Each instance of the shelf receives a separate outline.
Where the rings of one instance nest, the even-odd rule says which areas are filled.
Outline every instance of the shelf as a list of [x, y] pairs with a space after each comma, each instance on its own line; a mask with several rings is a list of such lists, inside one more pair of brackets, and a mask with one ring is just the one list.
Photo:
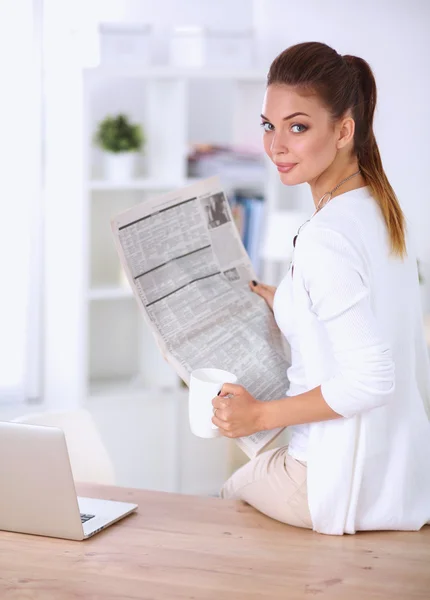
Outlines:
[[177, 385], [173, 386], [149, 386], [144, 384], [140, 377], [127, 379], [99, 380], [90, 380], [89, 393], [88, 399], [105, 398], [110, 398], [121, 399], [138, 397], [143, 400], [146, 396], [149, 399], [166, 394], [170, 395], [173, 393], [177, 396], [183, 398], [188, 397], [188, 388], [181, 386], [179, 376]]
[[[252, 163], [242, 170], [229, 162], [223, 173], [222, 166], [210, 167], [204, 177], [187, 177], [187, 156], [193, 140], [210, 139], [215, 144], [254, 149], [259, 130], [255, 125], [255, 116], [259, 111], [267, 73], [257, 69], [226, 69], [157, 67], [136, 66], [87, 68], [83, 74], [82, 139], [88, 170], [80, 171], [80, 188], [85, 210], [76, 210], [76, 218], [80, 220], [86, 237], [82, 259], [79, 266], [81, 275], [90, 279], [83, 291], [87, 311], [80, 331], [69, 327], [73, 349], [84, 342], [87, 349], [79, 353], [67, 376], [68, 381], [76, 382], [73, 397], [85, 397], [97, 403], [140, 400], [159, 398], [187, 399], [188, 389], [180, 386], [180, 380], [172, 366], [164, 360], [150, 326], [143, 317], [139, 303], [125, 281], [111, 233], [110, 221], [113, 216], [149, 198], [190, 186], [212, 175], [220, 175], [221, 184], [229, 198], [237, 189], [264, 194], [266, 188], [267, 172]], [[90, 141], [97, 123], [106, 112], [130, 111], [136, 121], [144, 123], [147, 142], [136, 176], [115, 181], [104, 178], [102, 153], [94, 156]], [[214, 113], [211, 128], [199, 112], [199, 102], [206, 107], [206, 98], [214, 98], [221, 88], [227, 90], [226, 102]], [[160, 129], [157, 118], [162, 113], [167, 120]], [[217, 121], [226, 123], [218, 137]]]
[[[87, 185], [91, 191], [128, 191], [168, 191], [178, 189], [196, 183], [204, 178], [187, 178], [180, 181], [167, 182], [164, 180], [153, 178], [138, 178], [126, 181], [114, 181], [99, 179], [90, 180]], [[263, 189], [265, 184], [264, 180], [242, 177], [233, 180], [227, 176], [221, 176], [223, 186], [227, 189], [231, 187], [247, 187]]]
[[114, 181], [99, 179], [89, 181], [88, 186], [91, 190], [96, 191], [127, 190], [145, 190], [154, 191], [175, 189], [189, 185], [190, 185], [198, 181], [198, 178], [188, 178], [181, 181], [173, 181], [169, 182], [158, 178], [138, 178], [125, 181]]
[[219, 68], [215, 69], [211, 68], [180, 68], [167, 66], [151, 67], [124, 66], [98, 67], [94, 69], [86, 69], [86, 74], [90, 79], [95, 80], [120, 77], [121, 78], [140, 78], [152, 80], [168, 80], [172, 79], [187, 80], [227, 80], [253, 82], [265, 84], [267, 77], [267, 72], [257, 69], [241, 69]]
[[131, 288], [116, 286], [112, 286], [110, 287], [99, 287], [90, 289], [89, 294], [89, 300], [93, 301], [108, 300], [113, 300], [125, 298], [132, 298], [133, 294]]

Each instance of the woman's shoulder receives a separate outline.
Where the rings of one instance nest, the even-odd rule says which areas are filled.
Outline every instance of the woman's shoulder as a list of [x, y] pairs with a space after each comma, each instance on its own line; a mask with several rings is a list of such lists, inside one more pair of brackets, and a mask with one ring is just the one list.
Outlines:
[[294, 262], [299, 264], [307, 270], [325, 268], [336, 269], [340, 263], [353, 263], [355, 269], [362, 271], [366, 268], [369, 250], [373, 250], [378, 243], [378, 238], [384, 235], [384, 225], [380, 217], [379, 207], [366, 188], [361, 188], [334, 198], [304, 226], [298, 235], [294, 255]]
[[368, 186], [365, 186], [335, 197], [321, 210], [317, 213], [311, 221], [315, 228], [322, 227], [331, 228], [345, 232], [351, 229], [356, 229], [360, 223], [369, 223], [370, 220], [375, 221], [379, 221], [382, 216], [377, 202], [372, 195]]
[[323, 268], [329, 268], [333, 269], [340, 263], [353, 262], [356, 267], [363, 264], [365, 246], [357, 228], [351, 222], [347, 228], [344, 222], [333, 219], [326, 219], [308, 223], [298, 236], [294, 253], [294, 264], [306, 265], [311, 266], [313, 270]]
[[314, 247], [319, 244], [330, 247], [334, 251], [344, 252], [348, 248], [354, 248], [359, 251], [382, 242], [385, 244], [386, 232], [385, 224], [378, 204], [371, 194], [369, 188], [366, 186], [335, 197], [321, 210], [315, 215], [303, 229], [299, 236], [302, 247], [310, 245]]

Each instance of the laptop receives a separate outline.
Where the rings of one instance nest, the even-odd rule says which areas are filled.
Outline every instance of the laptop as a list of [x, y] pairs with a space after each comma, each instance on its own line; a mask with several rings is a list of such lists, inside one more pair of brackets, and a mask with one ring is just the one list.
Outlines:
[[88, 538], [136, 510], [136, 504], [88, 498], [77, 497], [64, 433], [60, 428], [9, 422], [0, 422], [0, 530], [47, 536], [73, 540], [83, 540]]

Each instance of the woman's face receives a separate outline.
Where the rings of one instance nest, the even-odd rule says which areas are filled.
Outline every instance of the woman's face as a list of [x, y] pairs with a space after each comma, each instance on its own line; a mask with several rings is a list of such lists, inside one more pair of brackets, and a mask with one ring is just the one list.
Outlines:
[[328, 168], [334, 160], [338, 151], [337, 142], [339, 138], [339, 128], [330, 119], [330, 115], [328, 111], [315, 95], [304, 96], [299, 94], [291, 87], [281, 84], [274, 84], [267, 87], [263, 105], [262, 116], [263, 138], [265, 152], [277, 167], [279, 172], [281, 181], [287, 185], [295, 185], [306, 182], [310, 183]]

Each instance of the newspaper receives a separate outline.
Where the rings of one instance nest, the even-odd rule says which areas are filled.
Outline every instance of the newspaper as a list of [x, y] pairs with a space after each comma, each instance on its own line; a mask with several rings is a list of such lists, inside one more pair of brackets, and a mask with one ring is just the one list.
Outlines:
[[[113, 218], [111, 224], [118, 253], [136, 299], [164, 357], [188, 386], [191, 372], [195, 369], [205, 367], [219, 368], [235, 373], [239, 382], [258, 400], [268, 401], [285, 396], [288, 385], [286, 371], [290, 363], [289, 350], [270, 310], [263, 299], [250, 291], [248, 285], [249, 281], [256, 278], [251, 262], [246, 252], [218, 177], [211, 177], [184, 188], [146, 200]], [[236, 439], [238, 445], [251, 459], [263, 450], [283, 429], [275, 429]]]

